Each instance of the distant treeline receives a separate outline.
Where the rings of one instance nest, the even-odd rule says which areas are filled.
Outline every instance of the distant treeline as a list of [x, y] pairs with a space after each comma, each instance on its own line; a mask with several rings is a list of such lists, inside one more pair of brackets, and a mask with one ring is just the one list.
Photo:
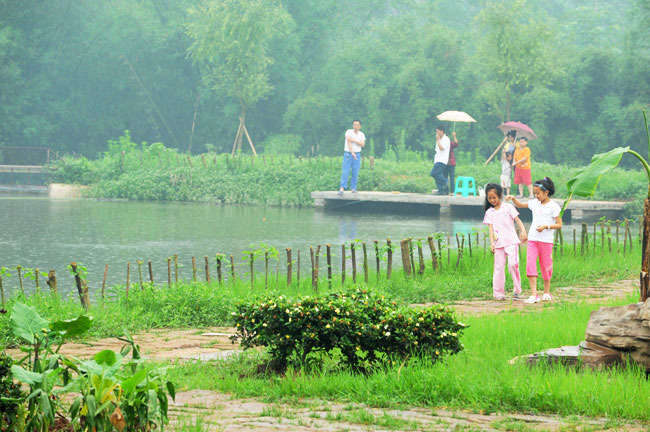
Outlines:
[[162, 142], [183, 152], [231, 151], [242, 112], [251, 138], [260, 153], [338, 155], [343, 147], [343, 131], [358, 117], [371, 141], [366, 151], [382, 157], [400, 145], [414, 151], [432, 153], [436, 115], [445, 110], [465, 110], [478, 120], [475, 125], [456, 124], [460, 141], [477, 154], [486, 158], [502, 138], [496, 126], [509, 118], [529, 124], [541, 138], [531, 143], [535, 160], [572, 165], [586, 163], [593, 154], [623, 144], [642, 151], [644, 132], [640, 110], [650, 104], [650, 0], [591, 2], [578, 1], [506, 0], [479, 2], [472, 0], [366, 0], [344, 1], [298, 0], [159, 0], [148, 2], [117, 0], [109, 2], [73, 1], [0, 0], [0, 146], [36, 146], [93, 158], [108, 148], [107, 142], [129, 129], [136, 141]]

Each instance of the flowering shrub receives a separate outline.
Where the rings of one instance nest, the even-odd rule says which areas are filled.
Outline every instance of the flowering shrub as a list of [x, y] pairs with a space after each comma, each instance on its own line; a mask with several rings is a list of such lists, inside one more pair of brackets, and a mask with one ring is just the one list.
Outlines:
[[347, 291], [331, 293], [322, 297], [308, 297], [293, 299], [280, 295], [269, 295], [254, 300], [240, 302], [233, 313], [237, 334], [232, 337], [233, 342], [239, 340], [244, 348], [267, 346], [275, 367], [283, 369], [291, 359], [304, 363], [310, 354], [321, 352], [332, 355], [335, 349], [339, 349], [344, 362], [352, 367], [357, 368], [362, 365], [371, 366], [381, 359], [405, 360], [414, 355], [428, 356], [436, 360], [447, 354], [455, 354], [464, 349], [459, 339], [466, 325], [455, 320], [452, 311], [442, 305], [421, 309], [400, 307], [393, 301], [378, 293], [360, 289], [352, 289]]

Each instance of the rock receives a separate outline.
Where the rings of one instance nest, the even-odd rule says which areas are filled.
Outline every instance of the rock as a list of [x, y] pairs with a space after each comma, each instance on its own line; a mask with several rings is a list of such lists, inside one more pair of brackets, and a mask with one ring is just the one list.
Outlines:
[[594, 369], [601, 369], [605, 367], [610, 367], [619, 364], [624, 364], [624, 354], [617, 350], [610, 348], [592, 342], [584, 341], [579, 345], [580, 351], [579, 359], [582, 365], [588, 366]]
[[597, 345], [598, 349], [609, 349], [628, 354], [631, 358], [641, 366], [650, 372], [650, 300], [643, 303], [638, 303], [617, 307], [604, 307], [592, 312], [587, 327], [585, 338], [586, 342], [594, 344], [588, 346], [590, 353], [597, 357], [602, 354], [608, 359], [614, 354], [605, 355], [602, 350], [600, 354], [596, 354], [597, 349], [591, 349]]
[[536, 365], [542, 362], [553, 364], [560, 363], [569, 366], [577, 366], [579, 363], [580, 347], [576, 346], [563, 346], [559, 348], [553, 348], [532, 354], [526, 357], [526, 363], [531, 366]]

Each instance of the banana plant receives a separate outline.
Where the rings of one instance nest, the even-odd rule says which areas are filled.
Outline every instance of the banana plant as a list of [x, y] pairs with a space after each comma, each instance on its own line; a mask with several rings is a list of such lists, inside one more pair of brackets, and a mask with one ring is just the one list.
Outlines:
[[[605, 153], [597, 154], [593, 156], [590, 164], [579, 172], [567, 182], [567, 186], [569, 194], [567, 199], [564, 203], [561, 212], [562, 216], [573, 196], [589, 197], [593, 196], [603, 175], [617, 166], [624, 154], [630, 154], [639, 160], [646, 174], [648, 181], [648, 188], [644, 203], [643, 226], [642, 255], [642, 262], [640, 278], [640, 300], [645, 301], [650, 293], [650, 186], [650, 162], [637, 152], [627, 147], [617, 147]], [[646, 111], [643, 111], [650, 159], [650, 132], [648, 125]]]

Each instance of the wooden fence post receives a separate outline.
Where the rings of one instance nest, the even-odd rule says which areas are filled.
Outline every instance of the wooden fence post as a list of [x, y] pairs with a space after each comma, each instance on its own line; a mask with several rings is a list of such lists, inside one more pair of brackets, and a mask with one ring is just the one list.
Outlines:
[[6, 304], [5, 303], [5, 295], [1, 274], [0, 276], [0, 297], [2, 308], [4, 309]]
[[331, 244], [327, 243], [326, 246], [326, 256], [327, 268], [328, 288], [331, 289], [332, 287], [332, 271], [331, 250]]
[[150, 281], [153, 287], [154, 283], [154, 279], [152, 265], [152, 263], [149, 259], [148, 264], [148, 266]]
[[168, 287], [171, 288], [171, 258], [168, 258], [167, 261], [168, 279]]
[[229, 257], [231, 268], [231, 279], [232, 283], [234, 283], [236, 278], [235, 269], [234, 257], [231, 253], [229, 256]]
[[216, 259], [217, 261], [217, 270], [218, 282], [221, 286], [222, 282], [222, 260], [221, 255], [218, 255]]
[[422, 244], [421, 245], [421, 240], [417, 240], [418, 257], [419, 263], [419, 273], [420, 275], [424, 274], [425, 268], [425, 264], [424, 260]]
[[356, 284], [356, 272], [357, 268], [356, 261], [356, 244], [354, 241], [350, 243], [351, 258], [352, 270], [352, 275], [353, 283]]
[[130, 287], [130, 262], [127, 262], [127, 266], [126, 285], [126, 300], [128, 300], [129, 291]]
[[14, 268], [16, 268], [18, 274], [19, 284], [23, 297], [27, 296], [26, 295], [24, 290], [24, 286], [21, 272], [22, 268], [22, 266], [18, 265]]
[[428, 236], [427, 238], [427, 242], [429, 246], [431, 254], [432, 264], [432, 270], [436, 270], [438, 266], [437, 262], [436, 251], [432, 236]]
[[369, 278], [369, 270], [368, 265], [367, 252], [366, 243], [362, 241], [363, 261], [364, 281], [367, 285]]
[[140, 287], [142, 291], [143, 287], [142, 266], [142, 262], [141, 260], [137, 260], [138, 270]]
[[297, 261], [296, 276], [298, 288], [300, 286], [300, 282], [301, 262], [301, 252], [299, 248], [297, 251]]
[[265, 267], [265, 289], [268, 289], [268, 263], [269, 265], [268, 251], [265, 251], [264, 253]]
[[175, 253], [173, 257], [174, 261], [175, 279], [175, 283], [178, 283], [178, 255], [176, 254]]
[[106, 263], [103, 278], [101, 292], [101, 297], [103, 301], [105, 294], [105, 287], [107, 275], [109, 267], [108, 263], [107, 265]]
[[343, 287], [345, 283], [346, 271], [346, 250], [345, 243], [341, 245], [342, 254], [341, 261], [342, 259], [341, 270], [341, 283]]
[[74, 275], [77, 289], [80, 297], [80, 302], [86, 311], [90, 306], [90, 301], [89, 297], [88, 288], [85, 282], [79, 274], [78, 267], [75, 261], [70, 264]]
[[375, 253], [376, 261], [376, 274], [377, 282], [379, 281], [380, 275], [380, 264], [379, 249], [379, 245], [377, 240], [374, 240]]
[[207, 281], [208, 285], [211, 281], [209, 270], [209, 260], [208, 256], [204, 256], [205, 270], [206, 283]]
[[581, 255], [583, 255], [588, 252], [588, 238], [587, 224], [585, 223], [581, 223]]
[[311, 267], [311, 271], [312, 289], [314, 290], [318, 289], [316, 288], [315, 269], [315, 260], [314, 251], [312, 246], [310, 246], [310, 251]]
[[387, 241], [387, 279], [390, 280], [392, 272], [392, 268], [393, 254], [392, 246], [390, 238], [388, 238]]
[[314, 267], [315, 273], [315, 289], [318, 290], [319, 276], [319, 259], [321, 247], [321, 245], [318, 245], [316, 250], [315, 257], [315, 269]]
[[408, 237], [408, 247], [409, 255], [411, 266], [411, 273], [414, 277], [416, 273], [414, 254], [413, 249], [412, 238]]
[[411, 267], [409, 249], [409, 244], [408, 246], [409, 240], [405, 239], [400, 242], [401, 254], [405, 276], [407, 277], [411, 276]]
[[46, 280], [46, 284], [48, 285], [53, 295], [57, 296], [58, 294], [57, 286], [56, 271], [54, 270], [50, 270], [48, 274], [48, 279]]
[[252, 290], [254, 289], [254, 253], [251, 252], [249, 255], [250, 276], [251, 291]]
[[287, 287], [291, 286], [292, 282], [292, 267], [291, 248], [289, 247], [286, 248], [287, 260]]
[[192, 258], [192, 263], [193, 281], [196, 282], [197, 280], [197, 274], [195, 257], [193, 255]]

